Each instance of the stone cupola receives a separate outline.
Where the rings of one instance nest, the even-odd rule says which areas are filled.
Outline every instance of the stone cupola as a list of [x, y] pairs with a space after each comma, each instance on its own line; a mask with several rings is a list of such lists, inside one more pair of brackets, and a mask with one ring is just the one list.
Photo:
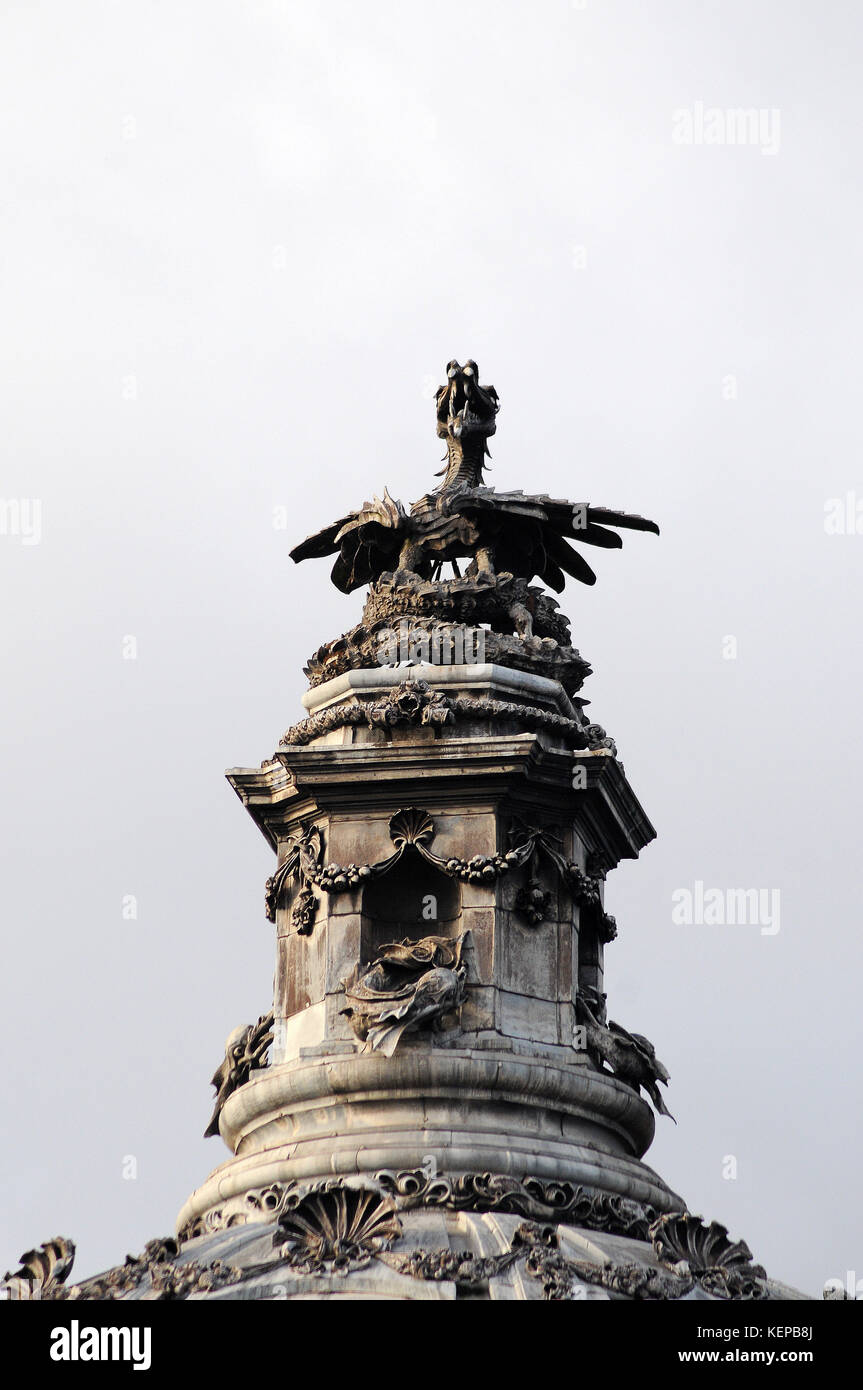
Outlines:
[[486, 487], [481, 476], [500, 401], [474, 362], [451, 362], [436, 398], [436, 430], [448, 448], [442, 484], [407, 510], [386, 492], [313, 535], [291, 552], [298, 561], [335, 554], [331, 578], [344, 593], [368, 585], [362, 620], [308, 659], [305, 710], [261, 766], [229, 770], [228, 779], [274, 852], [276, 863], [265, 894], [276, 947], [275, 995], [256, 1022], [233, 1030], [213, 1079], [217, 1097], [207, 1135], [220, 1135], [230, 1153], [183, 1205], [174, 1236], [151, 1242], [141, 1256], [80, 1285], [67, 1284], [74, 1246], [62, 1238], [28, 1253], [10, 1281], [20, 1296], [103, 1298], [787, 1298], [795, 1293], [771, 1280], [718, 1223], [705, 1224], [644, 1161], [669, 1077], [650, 1040], [608, 1019], [604, 970], [605, 949], [626, 950], [605, 907], [605, 881], [622, 859], [636, 858], [655, 835], [604, 729], [588, 720], [580, 692], [591, 669], [573, 645], [568, 621], [549, 591], [596, 580], [583, 548], [620, 548], [620, 530], [659, 531], [654, 522], [607, 508]]

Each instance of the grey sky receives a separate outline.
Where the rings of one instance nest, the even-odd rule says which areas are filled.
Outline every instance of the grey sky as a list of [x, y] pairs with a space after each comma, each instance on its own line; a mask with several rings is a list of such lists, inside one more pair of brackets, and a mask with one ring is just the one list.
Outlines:
[[[357, 619], [362, 596], [338, 596], [322, 563], [293, 567], [289, 545], [384, 486], [408, 503], [430, 488], [440, 456], [430, 397], [450, 356], [473, 356], [502, 397], [490, 482], [643, 512], [661, 522], [663, 537], [630, 536], [621, 555], [598, 556], [596, 590], [571, 585], [564, 602], [580, 650], [594, 664], [590, 711], [609, 731], [660, 838], [607, 887], [621, 937], [607, 952], [610, 1016], [653, 1039], [674, 1080], [649, 1160], [700, 1214], [724, 1222], [775, 1275], [810, 1291], [863, 1266], [863, 1226], [854, 1196], [861, 1150], [859, 973], [860, 581], [863, 535], [825, 532], [825, 503], [863, 492], [858, 389], [861, 15], [854, 3], [771, 0], [439, 3], [6, 4], [1, 21], [4, 499], [41, 502], [39, 544], [7, 506], [0, 544], [5, 652], [2, 803], [4, 1094], [0, 1268], [58, 1232], [79, 1243], [78, 1275], [106, 1266], [171, 1228], [180, 1204], [227, 1152], [202, 1138], [224, 1035], [269, 1006], [274, 946], [261, 899], [274, 860], [221, 776], [225, 766], [258, 764], [299, 716], [306, 656]], [[779, 889], [782, 929], [673, 924], [672, 892], [705, 886]], [[777, 146], [675, 143], [675, 112], [778, 111]], [[138, 920], [122, 919], [125, 894], [137, 897]], [[285, 531], [272, 525], [277, 506], [293, 512]], [[722, 1178], [726, 1155], [738, 1158], [737, 1180]]]

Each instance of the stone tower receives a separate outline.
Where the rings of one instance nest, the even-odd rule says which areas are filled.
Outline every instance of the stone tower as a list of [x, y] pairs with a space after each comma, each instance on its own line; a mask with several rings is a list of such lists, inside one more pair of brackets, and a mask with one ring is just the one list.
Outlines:
[[546, 589], [595, 579], [580, 546], [620, 547], [619, 529], [658, 531], [652, 521], [607, 509], [486, 487], [481, 476], [499, 401], [473, 364], [452, 362], [436, 398], [437, 430], [448, 451], [443, 483], [407, 511], [386, 493], [296, 546], [294, 559], [336, 554], [332, 580], [344, 591], [370, 585], [361, 623], [309, 659], [305, 712], [261, 767], [232, 769], [227, 777], [277, 857], [265, 904], [275, 928], [276, 964], [273, 1009], [229, 1036], [208, 1133], [220, 1134], [231, 1154], [185, 1202], [173, 1238], [152, 1242], [137, 1261], [70, 1288], [65, 1241], [29, 1253], [14, 1280], [38, 1279], [57, 1296], [496, 1298], [790, 1298], [718, 1224], [705, 1225], [645, 1162], [668, 1075], [649, 1040], [607, 1019], [603, 955], [618, 933], [604, 906], [605, 879], [623, 858], [635, 858], [655, 834], [603, 729], [587, 720], [579, 692], [591, 670], [571, 643], [569, 624]]

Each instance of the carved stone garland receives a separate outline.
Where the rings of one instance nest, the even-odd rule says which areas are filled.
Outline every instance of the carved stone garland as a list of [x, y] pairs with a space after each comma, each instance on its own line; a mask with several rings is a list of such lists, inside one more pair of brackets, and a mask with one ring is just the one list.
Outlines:
[[[546, 855], [581, 907], [588, 909], [595, 920], [601, 940], [608, 943], [618, 935], [615, 920], [601, 910], [599, 879], [585, 874], [573, 863], [565, 859], [556, 846], [559, 842], [548, 828], [535, 828], [516, 820], [510, 832], [512, 847], [505, 855], [475, 856], [468, 860], [455, 856], [441, 857], [430, 849], [435, 833], [434, 822], [429, 812], [413, 807], [399, 810], [389, 821], [389, 833], [396, 852], [375, 864], [323, 865], [323, 834], [314, 824], [289, 840], [286, 857], [266, 883], [265, 902], [267, 919], [274, 923], [279, 902], [287, 882], [294, 880], [299, 886], [290, 918], [299, 935], [312, 933], [317, 904], [312, 885], [325, 894], [355, 891], [361, 884], [390, 872], [408, 850], [418, 852], [428, 863], [448, 876], [470, 883], [491, 883], [512, 869], [527, 867], [538, 851]], [[544, 921], [551, 897], [531, 878], [516, 899], [515, 907], [531, 927]]]
[[301, 746], [338, 728], [363, 725], [369, 728], [387, 729], [410, 724], [438, 727], [462, 718], [500, 720], [515, 719], [525, 728], [546, 728], [558, 734], [578, 750], [613, 750], [604, 730], [598, 725], [585, 725], [581, 722], [534, 706], [482, 697], [450, 697], [430, 688], [425, 680], [407, 680], [379, 700], [331, 706], [290, 727], [280, 741], [282, 747]]
[[[408, 1253], [382, 1253], [379, 1258], [402, 1274], [425, 1280], [448, 1280], [467, 1290], [477, 1290], [521, 1260], [527, 1275], [541, 1282], [546, 1300], [568, 1300], [580, 1296], [579, 1286], [595, 1286], [631, 1300], [674, 1301], [691, 1293], [696, 1286], [720, 1299], [763, 1300], [770, 1296], [763, 1268], [748, 1263], [739, 1253], [743, 1243], [716, 1242], [710, 1257], [715, 1263], [691, 1265], [685, 1261], [671, 1263], [660, 1233], [653, 1241], [655, 1253], [662, 1262], [660, 1269], [639, 1263], [616, 1263], [609, 1259], [600, 1264], [567, 1256], [561, 1251], [558, 1231], [554, 1226], [525, 1222], [516, 1228], [509, 1251], [485, 1257], [446, 1248], [434, 1250], [416, 1249]], [[693, 1233], [699, 1228], [704, 1234], [699, 1243], [705, 1250], [712, 1242], [714, 1232], [728, 1233], [714, 1222], [708, 1229], [698, 1217], [678, 1214], [661, 1220], [684, 1221]], [[652, 1238], [659, 1222], [650, 1228]]]

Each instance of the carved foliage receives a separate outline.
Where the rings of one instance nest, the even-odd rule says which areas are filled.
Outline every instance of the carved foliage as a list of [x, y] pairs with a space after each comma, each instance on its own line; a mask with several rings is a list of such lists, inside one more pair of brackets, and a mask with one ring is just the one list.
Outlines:
[[519, 1258], [520, 1252], [514, 1249], [497, 1255], [482, 1257], [468, 1251], [457, 1251], [450, 1248], [431, 1250], [419, 1248], [405, 1254], [397, 1253], [382, 1256], [383, 1261], [401, 1273], [417, 1279], [439, 1281], [452, 1281], [460, 1288], [472, 1290], [480, 1289], [487, 1285], [488, 1281], [500, 1275]]
[[[308, 828], [289, 842], [288, 853], [274, 876], [267, 881], [267, 917], [274, 922], [281, 893], [288, 880], [294, 878], [302, 885], [291, 916], [300, 933], [311, 931], [316, 905], [311, 885], [326, 893], [352, 892], [366, 881], [388, 873], [408, 851], [418, 852], [427, 862], [451, 877], [470, 883], [491, 883], [512, 867], [524, 863], [527, 846], [516, 847], [504, 855], [474, 856], [467, 860], [454, 856], [442, 859], [429, 848], [434, 835], [434, 821], [428, 812], [417, 808], [402, 808], [389, 821], [389, 834], [396, 850], [393, 854], [373, 864], [340, 866], [336, 864], [322, 864], [323, 842], [322, 831], [316, 825]], [[301, 907], [301, 919], [298, 923], [298, 911]]]
[[551, 892], [543, 891], [540, 884], [534, 879], [529, 879], [527, 883], [519, 890], [515, 900], [515, 908], [518, 913], [523, 916], [529, 925], [534, 926], [545, 920], [552, 897]]

